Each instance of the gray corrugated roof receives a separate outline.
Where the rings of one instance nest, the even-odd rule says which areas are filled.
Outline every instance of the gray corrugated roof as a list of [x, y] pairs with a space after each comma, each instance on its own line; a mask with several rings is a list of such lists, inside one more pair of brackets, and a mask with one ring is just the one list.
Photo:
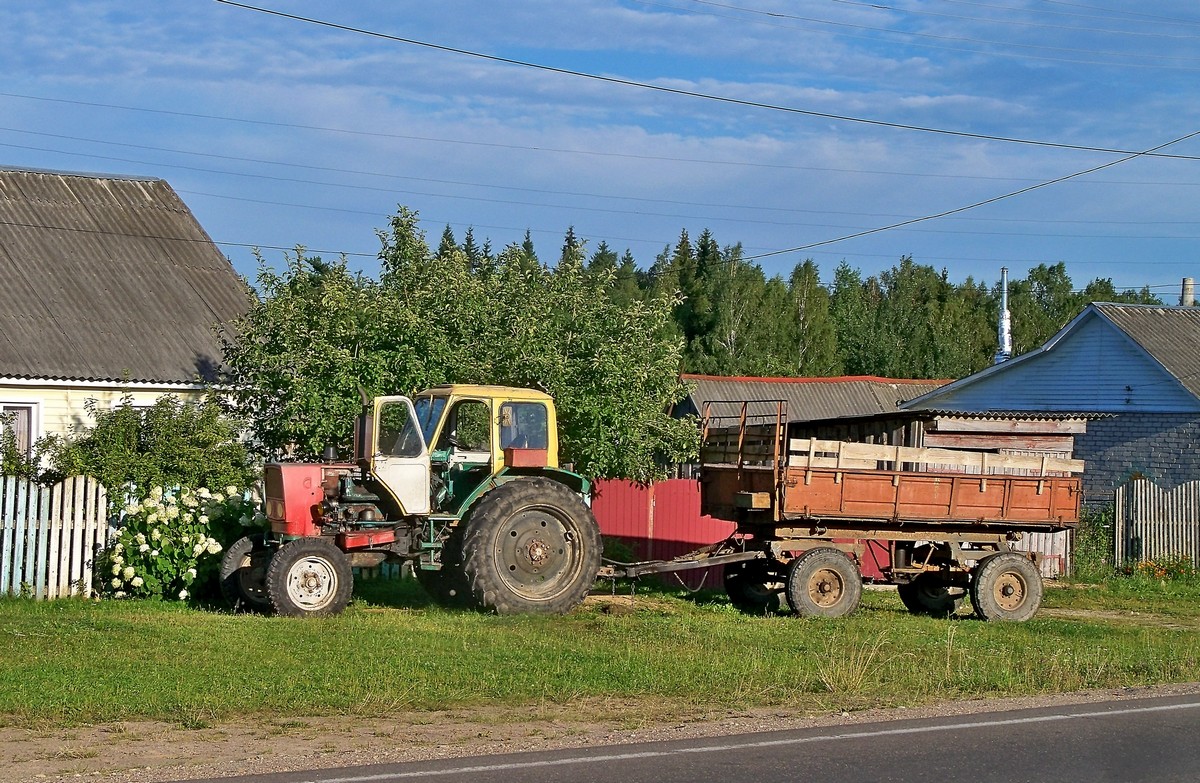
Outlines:
[[1098, 313], [1118, 327], [1157, 361], [1193, 395], [1200, 398], [1200, 307], [1167, 307], [1147, 305], [1129, 305], [1097, 302], [1094, 306]]
[[[706, 403], [721, 401], [764, 400], [786, 400], [789, 421], [798, 422], [878, 415], [897, 412], [899, 402], [917, 397], [946, 384], [946, 380], [925, 380], [891, 379], [868, 376], [854, 376], [830, 378], [760, 378], [684, 375], [683, 379], [696, 387], [691, 396], [697, 412], [703, 412]], [[760, 406], [755, 412], [764, 414], [765, 410]], [[725, 415], [730, 411], [713, 411]]]
[[103, 176], [0, 168], [0, 319], [0, 376], [81, 380], [122, 380], [175, 383], [211, 380], [221, 359], [221, 344], [212, 330], [215, 324], [229, 322], [245, 313], [247, 302], [243, 283], [168, 183], [160, 179]]

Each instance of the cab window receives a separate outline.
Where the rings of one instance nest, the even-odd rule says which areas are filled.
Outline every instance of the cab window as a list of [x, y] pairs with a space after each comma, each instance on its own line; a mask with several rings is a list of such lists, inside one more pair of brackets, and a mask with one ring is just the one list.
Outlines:
[[499, 416], [501, 448], [521, 448], [548, 449], [548, 416], [545, 404], [533, 402], [507, 402], [500, 406]]
[[488, 404], [482, 401], [472, 400], [464, 400], [455, 404], [439, 438], [438, 449], [447, 449], [453, 446], [460, 451], [489, 452], [491, 447], [490, 434], [491, 417]]

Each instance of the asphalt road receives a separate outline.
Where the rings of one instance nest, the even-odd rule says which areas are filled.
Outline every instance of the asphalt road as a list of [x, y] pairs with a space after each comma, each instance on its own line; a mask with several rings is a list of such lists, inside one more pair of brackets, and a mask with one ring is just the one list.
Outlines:
[[566, 750], [212, 779], [203, 783], [394, 783], [429, 780], [471, 783], [695, 783], [706, 780], [727, 783], [928, 783], [947, 780], [968, 783], [1163, 783], [1200, 781], [1200, 695], [1190, 695], [945, 717], [641, 744], [615, 745]]

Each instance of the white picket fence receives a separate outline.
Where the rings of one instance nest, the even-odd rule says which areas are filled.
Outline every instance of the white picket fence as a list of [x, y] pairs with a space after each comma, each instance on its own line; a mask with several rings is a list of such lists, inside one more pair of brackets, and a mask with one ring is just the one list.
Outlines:
[[106, 491], [96, 480], [86, 477], [74, 477], [54, 486], [42, 486], [9, 476], [0, 476], [0, 594], [28, 595], [42, 600], [90, 593], [92, 581], [92, 567], [96, 552], [104, 546], [108, 535]]
[[1200, 565], [1200, 481], [1190, 481], [1167, 491], [1145, 478], [1129, 482], [1116, 490], [1115, 503], [1115, 560], [1118, 565], [1131, 561], [1155, 560], [1165, 557], [1180, 556], [1190, 558], [1194, 564]]

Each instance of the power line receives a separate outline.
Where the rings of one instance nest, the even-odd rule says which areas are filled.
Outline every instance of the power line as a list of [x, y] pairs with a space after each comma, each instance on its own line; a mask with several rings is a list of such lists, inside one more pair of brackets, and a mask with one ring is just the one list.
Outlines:
[[[1025, 139], [923, 126], [816, 111], [688, 90], [536, 63], [482, 53], [460, 48], [437, 44], [255, 6], [229, 0], [214, 0], [220, 4], [299, 22], [381, 39], [499, 63], [656, 92], [695, 98], [739, 106], [874, 126], [980, 140], [1125, 155], [1177, 158], [1184, 156], [1170, 155]], [[1196, 156], [1186, 156], [1190, 160]]]
[[[957, 208], [847, 235], [791, 248], [745, 257], [744, 261], [801, 251], [899, 228], [956, 214], [1004, 200], [1068, 180], [1118, 165], [1136, 158], [1143, 157], [1143, 153], [1134, 153], [1126, 157], [1014, 191]], [[1145, 152], [1149, 153], [1200, 135], [1198, 130], [1151, 148]]]

